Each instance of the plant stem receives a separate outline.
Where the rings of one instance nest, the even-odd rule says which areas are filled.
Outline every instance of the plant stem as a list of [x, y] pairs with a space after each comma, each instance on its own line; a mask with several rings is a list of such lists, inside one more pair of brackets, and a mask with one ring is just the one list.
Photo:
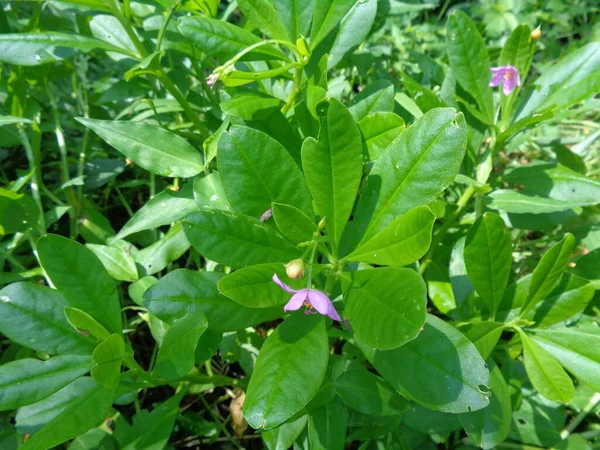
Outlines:
[[40, 194], [40, 188], [43, 184], [42, 180], [40, 167], [38, 167], [36, 159], [27, 134], [22, 126], [18, 126], [19, 137], [24, 148], [29, 164], [29, 170], [34, 173], [30, 180], [30, 185], [33, 197], [37, 205], [40, 212], [39, 223], [45, 233], [46, 228], [44, 217], [44, 211]]
[[231, 434], [221, 419], [214, 411], [212, 407], [206, 400], [203, 395], [198, 395], [199, 398], [203, 404], [207, 411], [211, 416], [215, 422], [221, 429], [223, 433], [230, 441], [235, 447], [239, 449], [244, 450], [244, 449]]
[[598, 404], [600, 404], [600, 393], [595, 393], [588, 402], [578, 415], [574, 417], [561, 433], [561, 437], [564, 441], [577, 427], [585, 418], [589, 413], [595, 409]]
[[285, 115], [290, 110], [293, 105], [298, 91], [300, 86], [303, 71], [303, 67], [296, 68], [292, 86], [286, 102], [280, 111]]
[[136, 48], [138, 52], [140, 59], [145, 58], [148, 54], [147, 50], [139, 39], [129, 20], [122, 13], [117, 0], [112, 0], [109, 6], [115, 16], [119, 21], [123, 27], [126, 33]]

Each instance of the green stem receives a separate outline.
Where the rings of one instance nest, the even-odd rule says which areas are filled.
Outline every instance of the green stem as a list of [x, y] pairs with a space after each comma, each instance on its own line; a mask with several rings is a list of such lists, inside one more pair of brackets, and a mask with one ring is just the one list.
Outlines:
[[112, 0], [109, 6], [115, 16], [119, 21], [123, 27], [126, 33], [136, 48], [139, 55], [139, 59], [145, 58], [148, 54], [147, 50], [139, 39], [129, 20], [122, 13], [117, 0]]
[[216, 424], [221, 428], [221, 430], [234, 446], [239, 449], [244, 450], [244, 449], [231, 434], [223, 423], [221, 419], [214, 411], [212, 407], [206, 400], [203, 395], [198, 395], [199, 398], [203, 404], [207, 411], [211, 416]]
[[34, 200], [36, 203], [40, 212], [39, 221], [41, 227], [45, 233], [46, 228], [44, 218], [44, 211], [40, 193], [40, 189], [43, 184], [41, 176], [41, 171], [37, 164], [33, 149], [26, 132], [22, 126], [18, 126], [19, 137], [24, 148], [29, 164], [29, 170], [34, 173], [30, 180], [30, 186]]
[[563, 440], [568, 438], [568, 437], [577, 427], [585, 418], [589, 413], [595, 409], [598, 404], [600, 404], [600, 393], [595, 393], [588, 402], [578, 415], [574, 417], [564, 430], [562, 431], [560, 436]]
[[156, 48], [156, 52], [160, 52], [162, 45], [163, 40], [167, 30], [168, 25], [174, 13], [179, 6], [181, 0], [177, 0], [173, 6], [170, 10], [160, 31], [157, 40]]
[[312, 275], [314, 258], [316, 253], [316, 250], [318, 245], [318, 241], [316, 238], [312, 245], [311, 251], [309, 259], [309, 262], [307, 274], [307, 287], [309, 290], [312, 286]]
[[285, 115], [289, 111], [294, 104], [295, 99], [299, 89], [302, 76], [303, 66], [296, 68], [292, 86], [286, 102], [280, 111]]

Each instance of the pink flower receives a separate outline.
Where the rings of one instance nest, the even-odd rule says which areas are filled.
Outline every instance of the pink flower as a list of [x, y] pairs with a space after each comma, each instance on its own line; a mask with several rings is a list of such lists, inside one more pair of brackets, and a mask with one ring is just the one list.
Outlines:
[[211, 87], [218, 81], [220, 77], [220, 73], [215, 73], [217, 72], [213, 73], [207, 78], [206, 82], [209, 87]]
[[294, 311], [299, 309], [304, 305], [307, 309], [304, 313], [309, 314], [314, 313], [314, 310], [322, 315], [326, 315], [334, 320], [341, 321], [341, 319], [334, 307], [331, 301], [325, 293], [314, 289], [308, 289], [294, 290], [281, 281], [275, 273], [272, 280], [287, 292], [293, 295], [284, 308], [284, 311]]
[[489, 84], [490, 87], [496, 87], [503, 83], [503, 94], [508, 95], [515, 89], [515, 85], [520, 87], [521, 83], [520, 76], [516, 67], [508, 65], [506, 66], [497, 67], [493, 67], [489, 70], [493, 75], [491, 80]]

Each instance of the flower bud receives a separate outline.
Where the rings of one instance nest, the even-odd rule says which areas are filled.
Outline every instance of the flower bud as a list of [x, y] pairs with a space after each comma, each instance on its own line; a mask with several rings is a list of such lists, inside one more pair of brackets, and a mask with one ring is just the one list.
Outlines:
[[304, 263], [302, 259], [294, 259], [285, 265], [286, 269], [286, 273], [289, 278], [294, 279], [300, 278], [304, 276]]
[[327, 223], [327, 219], [328, 218], [324, 217], [319, 221], [318, 225], [318, 229], [319, 231], [325, 228], [325, 227]]
[[542, 33], [541, 34], [541, 29], [538, 27], [531, 32], [530, 37], [533, 40], [537, 40], [541, 37]]
[[296, 43], [296, 47], [300, 55], [307, 57], [310, 56], [310, 52], [309, 52], [306, 41], [302, 36], [301, 38], [297, 39]]

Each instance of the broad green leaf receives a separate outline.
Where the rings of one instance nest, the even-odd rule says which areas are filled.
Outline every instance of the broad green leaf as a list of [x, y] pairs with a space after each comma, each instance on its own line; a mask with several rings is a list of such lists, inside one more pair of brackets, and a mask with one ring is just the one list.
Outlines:
[[304, 142], [302, 148], [302, 164], [307, 183], [310, 190], [319, 215], [327, 219], [327, 232], [331, 238], [333, 245], [336, 249], [352, 210], [362, 175], [362, 146], [359, 130], [348, 110], [343, 104], [333, 98], [328, 103], [324, 104], [320, 112], [320, 128], [318, 140], [309, 137]]
[[177, 417], [179, 412], [179, 405], [185, 392], [182, 390], [164, 402], [155, 407], [152, 411], [142, 410], [134, 416], [134, 427], [126, 443], [121, 443], [121, 450], [161, 450], [165, 448], [172, 432]]
[[366, 159], [370, 161], [377, 159], [384, 151], [405, 129], [405, 121], [399, 116], [390, 112], [377, 112], [367, 116], [358, 123], [360, 129], [367, 148], [367, 152]]
[[219, 292], [217, 285], [222, 275], [215, 272], [197, 272], [180, 269], [171, 272], [147, 290], [144, 295], [144, 303], [148, 310], [162, 320], [171, 324], [187, 315], [201, 313], [205, 314], [208, 320], [208, 329], [213, 331], [220, 332], [236, 331], [276, 317], [282, 314], [281, 308], [269, 308], [261, 309], [247, 308], [227, 298]]
[[212, 172], [205, 176], [199, 176], [194, 179], [193, 190], [194, 188], [194, 198], [200, 209], [215, 209], [230, 210], [230, 207], [218, 172]]
[[410, 408], [410, 403], [396, 392], [391, 386], [378, 376], [362, 368], [358, 369], [352, 368], [344, 373], [333, 382], [337, 393], [348, 407], [367, 415], [374, 416], [381, 416], [400, 415], [405, 412]]
[[588, 333], [586, 329], [560, 328], [554, 328], [547, 330], [527, 330], [533, 340], [542, 347], [560, 362], [564, 367], [597, 392], [600, 391], [600, 335], [594, 330]]
[[[132, 55], [138, 54], [137, 53], [136, 47], [123, 26], [115, 16], [111, 15], [98, 14], [98, 15], [93, 16], [89, 23], [89, 27], [91, 32], [94, 37], [110, 44], [115, 45], [123, 50], [120, 52]], [[118, 60], [124, 58], [119, 53], [117, 58], [109, 54], [114, 59]]]
[[505, 180], [523, 187], [524, 193], [568, 202], [573, 207], [594, 205], [600, 203], [600, 182], [580, 174], [560, 164], [528, 164], [512, 170], [505, 175]]
[[119, 248], [94, 244], [86, 244], [86, 247], [90, 249], [97, 257], [101, 262], [108, 273], [114, 279], [122, 281], [135, 282], [138, 278], [138, 274], [134, 258], [124, 250]]
[[559, 363], [551, 354], [533, 340], [524, 332], [519, 329], [519, 334], [523, 343], [524, 363], [529, 379], [534, 388], [547, 399], [567, 403], [574, 397], [574, 388], [572, 380]]
[[471, 94], [477, 102], [480, 110], [489, 120], [493, 120], [494, 110], [492, 91], [488, 85], [491, 78], [490, 69], [491, 65], [486, 44], [468, 15], [457, 9], [448, 17], [446, 35], [447, 50], [449, 62], [455, 77], [464, 90]]
[[205, 211], [189, 215], [183, 222], [183, 226], [186, 236], [190, 242], [201, 254], [210, 259], [229, 266], [236, 267], [272, 262], [279, 262], [286, 263], [300, 256], [301, 251], [288, 242], [269, 226], [252, 217], [220, 211]]
[[467, 133], [463, 115], [452, 108], [437, 108], [429, 111], [399, 136], [375, 162], [368, 177], [356, 211], [353, 230], [354, 239], [365, 242], [391, 223], [399, 216], [418, 206], [431, 203], [452, 182], [460, 167], [466, 147]]
[[349, 110], [355, 120], [359, 122], [368, 116], [380, 112], [386, 112], [391, 113], [394, 108], [394, 88], [393, 84], [386, 80], [377, 80], [367, 86], [355, 97], [350, 106]]
[[332, 401], [312, 412], [309, 417], [308, 430], [308, 434], [311, 450], [343, 450], [345, 447], [346, 432], [348, 427], [348, 413], [342, 401], [337, 397]]
[[426, 324], [422, 333], [414, 340], [394, 350], [379, 351], [359, 342], [359, 346], [368, 359], [388, 383], [406, 397], [433, 410], [452, 413], [461, 413], [479, 410], [490, 404], [487, 395], [490, 384], [490, 377], [486, 364], [473, 344], [453, 327], [435, 316], [428, 315]]
[[241, 126], [233, 126], [230, 131], [221, 137], [218, 147], [218, 161], [219, 173], [228, 199], [234, 211], [258, 218], [270, 208], [272, 202], [285, 203], [296, 207], [307, 214], [312, 214], [310, 194], [300, 170], [292, 158], [279, 142], [259, 130]]
[[286, 27], [279, 15], [272, 2], [268, 0], [238, 0], [238, 6], [242, 12], [247, 18], [249, 22], [257, 27], [264, 34], [273, 39], [290, 40]]
[[362, 342], [377, 349], [392, 349], [403, 345], [417, 337], [426, 320], [426, 285], [418, 273], [411, 269], [391, 267], [356, 271], [349, 274], [348, 281], [344, 280], [344, 295], [345, 309], [355, 334]]
[[27, 118], [17, 117], [9, 115], [0, 115], [0, 126], [14, 124], [32, 124], [33, 122]]
[[40, 210], [32, 197], [26, 194], [21, 194], [1, 188], [0, 189], [0, 236], [24, 231], [36, 226], [38, 222], [40, 214]]
[[458, 415], [461, 423], [474, 445], [484, 449], [492, 449], [505, 440], [508, 435], [511, 425], [512, 409], [509, 388], [498, 366], [490, 359], [491, 368], [490, 373], [491, 388], [490, 405], [480, 410]]
[[66, 356], [57, 356], [45, 361], [27, 358], [7, 363], [0, 366], [0, 410], [13, 410], [22, 406], [38, 402], [64, 387], [89, 371], [93, 364], [89, 356], [64, 355]]
[[81, 310], [67, 306], [64, 308], [65, 316], [70, 325], [81, 334], [87, 333], [96, 339], [103, 340], [109, 337], [110, 333], [90, 315]]
[[499, 340], [504, 329], [504, 323], [488, 321], [480, 322], [469, 323], [457, 326], [458, 330], [465, 335], [466, 338], [473, 343], [483, 358], [487, 359], [494, 349]]
[[[132, 234], [140, 231], [154, 229], [164, 225], [167, 225], [181, 219], [187, 215], [200, 209], [194, 198], [194, 193], [192, 183], [186, 183], [179, 192], [167, 189], [155, 196], [142, 206], [128, 221], [121, 229], [114, 239], [115, 240], [122, 239]], [[194, 187], [197, 181], [194, 180]]]
[[536, 79], [530, 94], [522, 105], [516, 116], [515, 121], [525, 118], [534, 114], [553, 109], [565, 108], [594, 94], [600, 90], [600, 79], [598, 75], [600, 71], [600, 42], [592, 42], [562, 58], [553, 66], [545, 70], [540, 77]]
[[427, 284], [429, 298], [435, 307], [444, 314], [446, 314], [457, 307], [456, 300], [454, 295], [447, 265], [441, 263], [434, 260], [429, 265], [424, 275], [424, 278]]
[[244, 120], [260, 120], [265, 118], [274, 113], [280, 106], [282, 100], [263, 93], [259, 91], [248, 90], [241, 92], [220, 104], [222, 111], [231, 116], [238, 117]]
[[86, 53], [96, 49], [125, 54], [133, 58], [138, 58], [137, 52], [131, 52], [106, 42], [82, 35], [56, 32], [48, 32], [32, 33], [0, 34], [0, 62], [9, 64], [31, 66], [54, 62], [75, 55], [80, 51]]
[[112, 334], [98, 345], [93, 352], [92, 358], [95, 365], [91, 371], [91, 375], [94, 380], [106, 387], [113, 390], [119, 384], [122, 360], [125, 358], [125, 344], [122, 335], [118, 334]]
[[174, 381], [186, 375], [194, 367], [195, 361], [195, 351], [201, 336], [208, 326], [208, 321], [203, 313], [198, 312], [184, 317], [173, 322], [165, 335], [157, 356], [156, 363], [153, 375], [170, 381]]
[[176, 222], [163, 237], [153, 244], [137, 252], [134, 256], [141, 276], [151, 275], [161, 271], [174, 261], [178, 259], [189, 249], [190, 245], [184, 233], [181, 223]]
[[[224, 21], [202, 16], [188, 17], [179, 19], [179, 30], [199, 51], [224, 62], [234, 57], [248, 47], [262, 41], [259, 37], [237, 26]], [[243, 57], [243, 60], [287, 59], [284, 53], [271, 45], [261, 45]]]
[[273, 3], [279, 15], [287, 30], [288, 36], [293, 42], [302, 36], [307, 36], [312, 19], [315, 4], [315, 0], [274, 0]]
[[492, 191], [488, 196], [488, 202], [487, 206], [492, 209], [520, 214], [524, 213], [531, 214], [540, 214], [570, 210], [574, 206], [568, 201], [560, 200], [537, 196], [523, 194], [517, 191], [505, 189]]
[[68, 450], [90, 450], [94, 449], [109, 450], [119, 450], [118, 444], [111, 434], [98, 428], [93, 428], [74, 439], [68, 446]]
[[81, 435], [104, 420], [114, 398], [114, 390], [108, 389], [91, 379], [85, 378], [86, 384], [84, 393], [68, 402], [65, 408], [61, 411], [40, 430], [24, 443], [21, 449], [26, 450], [46, 450]]
[[[274, 273], [287, 284], [301, 284], [292, 282], [287, 277], [284, 265], [280, 263], [272, 263], [270, 264], [262, 264], [249, 266], [239, 269], [232, 273], [221, 278], [218, 283], [219, 290], [226, 296], [232, 299], [243, 306], [251, 308], [264, 308], [283, 305], [291, 298], [290, 294], [285, 291], [272, 281]], [[302, 279], [301, 283], [305, 286], [297, 286], [299, 287], [305, 287], [306, 282]]]
[[203, 163], [201, 154], [184, 139], [176, 134], [157, 126], [138, 122], [101, 120], [78, 117], [78, 121], [91, 129], [110, 145], [125, 155], [141, 167], [155, 174], [168, 177], [177, 177], [188, 178], [196, 175], [203, 170]]
[[254, 371], [250, 380], [244, 405], [244, 415], [250, 426], [256, 429], [262, 428], [266, 430], [273, 428], [286, 421], [305, 406], [317, 393], [325, 376], [329, 355], [329, 348], [324, 318], [319, 315], [307, 315], [296, 312], [283, 322], [265, 341], [257, 358]]
[[378, 0], [366, 0], [357, 2], [342, 19], [339, 26], [334, 43], [328, 53], [328, 68], [331, 69], [337, 65], [344, 57], [354, 51], [359, 45], [363, 43], [368, 36], [375, 20]]
[[363, 262], [380, 265], [405, 266], [414, 262], [424, 256], [431, 244], [433, 224], [436, 218], [427, 206], [419, 206], [397, 218], [389, 225], [355, 250], [345, 258], [351, 261]]
[[269, 450], [288, 450], [305, 429], [308, 421], [308, 415], [303, 415], [295, 420], [287, 422], [275, 428], [262, 432], [261, 435], [264, 442]]
[[575, 239], [573, 235], [567, 233], [564, 238], [545, 253], [536, 267], [533, 272], [526, 298], [521, 309], [521, 316], [527, 313], [535, 305], [547, 297], [560, 279], [570, 260], [570, 256], [575, 244]]
[[92, 251], [84, 246], [74, 241], [58, 235], [48, 234], [38, 240], [37, 247], [40, 263], [58, 290], [63, 294], [69, 305], [87, 312], [111, 332], [122, 333], [122, 324], [119, 296], [114, 282], [109, 275], [100, 261]]
[[[550, 447], [561, 439], [560, 434], [561, 430], [565, 428], [567, 415], [564, 405], [548, 400], [533, 390], [524, 387], [522, 398], [518, 407], [513, 413], [513, 417], [509, 439], [516, 441], [521, 441], [525, 443], [538, 446], [545, 449]], [[517, 383], [516, 387], [520, 390], [520, 382], [513, 378], [510, 382]]]
[[314, 220], [298, 209], [293, 206], [279, 203], [273, 203], [272, 206], [273, 217], [280, 232], [288, 239], [296, 244], [312, 240], [314, 233], [318, 230]]
[[590, 280], [598, 290], [600, 287], [600, 247], [599, 247], [580, 257], [576, 261], [576, 266], [570, 270], [585, 280]]
[[502, 218], [494, 213], [486, 213], [475, 221], [468, 233], [464, 252], [465, 264], [469, 278], [475, 289], [484, 302], [493, 318], [503, 297], [510, 275], [512, 263], [512, 252], [511, 235]]
[[64, 312], [64, 308], [67, 304], [62, 295], [56, 290], [30, 283], [13, 283], [3, 288], [0, 292], [0, 332], [13, 342], [36, 351], [48, 353], [52, 355], [91, 355], [94, 348], [94, 341], [76, 332], [67, 321]]
[[356, 2], [356, 0], [315, 0], [314, 10], [310, 38], [310, 46], [314, 50], [318, 45], [335, 27], [339, 25], [342, 19]]

